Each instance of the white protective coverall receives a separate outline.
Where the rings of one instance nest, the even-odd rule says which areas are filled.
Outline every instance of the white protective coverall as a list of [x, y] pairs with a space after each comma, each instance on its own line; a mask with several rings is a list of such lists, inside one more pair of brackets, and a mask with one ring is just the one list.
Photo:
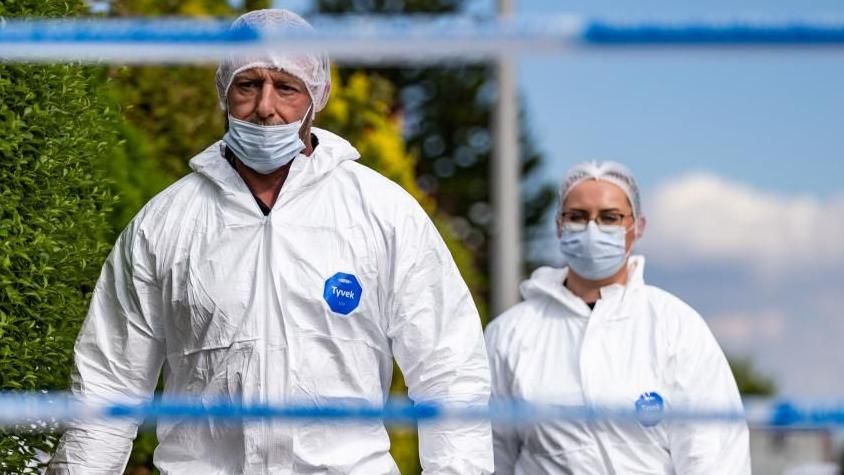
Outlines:
[[[88, 314], [76, 344], [72, 391], [89, 402], [148, 401], [163, 364], [165, 381], [164, 401], [184, 394], [208, 403], [382, 404], [390, 387], [394, 357], [402, 370], [413, 401], [433, 400], [447, 404], [487, 404], [490, 388], [488, 363], [479, 316], [468, 290], [438, 232], [418, 203], [395, 183], [355, 161], [360, 155], [347, 141], [324, 130], [314, 129], [319, 142], [311, 157], [298, 156], [271, 212], [265, 217], [243, 180], [224, 158], [218, 142], [191, 160], [192, 172], [150, 201], [121, 235], [103, 269]], [[399, 474], [382, 421], [349, 422], [186, 421], [177, 418], [158, 421], [155, 463], [164, 474]], [[425, 474], [490, 474], [493, 466], [491, 428], [486, 422], [441, 422], [420, 425], [420, 457]], [[139, 421], [113, 420], [106, 423], [78, 422], [64, 434], [51, 467], [52, 473], [122, 473]]]
[[[510, 398], [538, 403], [594, 407], [604, 405], [632, 409], [643, 394], [656, 392], [664, 401], [664, 408], [683, 407], [742, 411], [738, 389], [723, 353], [702, 318], [693, 309], [669, 293], [643, 283], [644, 258], [635, 255], [629, 259], [630, 273], [627, 285], [604, 286], [594, 310], [562, 285], [569, 269], [539, 268], [520, 288], [525, 300], [494, 320], [485, 330], [493, 377], [493, 398]], [[533, 426], [494, 426], [496, 475], [574, 474], [579, 475], [628, 474], [729, 475], [750, 473], [749, 442], [746, 424], [700, 424], [660, 422], [648, 428], [635, 422], [551, 422]]]

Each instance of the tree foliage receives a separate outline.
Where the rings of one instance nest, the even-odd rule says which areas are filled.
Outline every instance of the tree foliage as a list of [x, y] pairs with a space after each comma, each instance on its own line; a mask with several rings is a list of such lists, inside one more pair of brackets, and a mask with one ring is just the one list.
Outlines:
[[[345, 77], [360, 71], [378, 75], [390, 81], [398, 89], [395, 111], [404, 117], [404, 135], [409, 150], [417, 157], [417, 182], [424, 192], [435, 199], [443, 214], [449, 217], [446, 224], [452, 232], [473, 254], [476, 267], [481, 270], [479, 278], [482, 301], [488, 300], [487, 267], [490, 260], [489, 243], [492, 232], [492, 214], [489, 182], [493, 135], [491, 129], [496, 93], [496, 82], [493, 65], [488, 63], [449, 64], [412, 68], [407, 67], [355, 68], [341, 69], [341, 75]], [[522, 197], [527, 244], [536, 236], [548, 233], [544, 217], [555, 198], [554, 187], [540, 184], [531, 178], [541, 164], [542, 158], [528, 132], [526, 113], [520, 112], [520, 136], [522, 177], [532, 185], [523, 189]], [[409, 13], [434, 15], [459, 12], [468, 2], [464, 0], [317, 0], [317, 9], [324, 14], [358, 13], [381, 14]], [[533, 267], [536, 263], [528, 263], [526, 267]]]
[[760, 373], [755, 367], [751, 359], [735, 358], [730, 358], [729, 363], [740, 392], [744, 396], [773, 396], [776, 391], [776, 387], [772, 379]]
[[[4, 131], [0, 145], [0, 390], [59, 390], [67, 388], [73, 343], [85, 313], [92, 289], [108, 249], [108, 218], [113, 200], [98, 164], [119, 151], [117, 138], [113, 131], [120, 118], [101, 91], [105, 78], [98, 69], [71, 65], [0, 65], [0, 128]], [[22, 428], [14, 434], [0, 432], [0, 473], [32, 473], [36, 449], [49, 453], [55, 441], [55, 434], [30, 432]], [[84, 6], [81, 1], [8, 0], [0, 4], [0, 16], [67, 16], [79, 14]]]
[[[67, 388], [73, 343], [85, 313], [92, 288], [114, 236], [150, 197], [187, 172], [187, 160], [223, 134], [224, 116], [217, 106], [212, 67], [93, 68], [70, 65], [0, 65], [0, 126], [4, 132], [0, 154], [0, 390], [47, 390]], [[436, 222], [480, 305], [485, 276], [476, 268], [487, 259], [484, 251], [489, 225], [487, 166], [491, 149], [489, 127], [494, 88], [487, 65], [404, 70], [395, 69], [334, 71], [333, 97], [317, 124], [345, 136], [361, 151], [363, 163], [383, 173], [413, 194]], [[237, 13], [231, 2], [220, 0], [118, 0], [111, 3], [110, 15], [231, 15]], [[31, 464], [37, 449], [48, 452], [55, 440], [53, 435], [21, 431], [0, 434], [0, 473], [33, 472]], [[345, 0], [321, 0], [320, 5], [325, 11], [405, 11], [454, 12], [460, 1], [432, 0], [349, 2]], [[0, 16], [67, 16], [79, 14], [84, 7], [82, 0], [6, 0], [0, 4]], [[419, 473], [415, 430], [392, 430], [392, 451], [404, 474]], [[769, 395], [775, 390], [771, 381], [758, 375], [749, 362], [738, 360], [732, 365], [743, 394]], [[147, 432], [137, 441], [130, 471], [150, 467], [154, 436]], [[548, 190], [529, 192], [527, 221], [535, 224], [550, 200]], [[523, 132], [523, 169], [529, 173], [541, 160]], [[404, 394], [403, 380], [398, 372], [392, 392]], [[245, 1], [246, 9], [265, 7], [268, 1]]]
[[[120, 108], [125, 119], [118, 132], [125, 145], [122, 160], [116, 160], [103, 164], [112, 180], [113, 190], [121, 199], [110, 218], [115, 237], [146, 201], [174, 181], [188, 172], [188, 159], [222, 135], [224, 120], [213, 91], [214, 69], [207, 67], [187, 67], [147, 66], [111, 68], [108, 72], [110, 83], [110, 95], [115, 106]], [[223, 0], [116, 0], [110, 3], [109, 16], [146, 16], [173, 15], [206, 17], [235, 15], [237, 11], [230, 3]], [[253, 2], [255, 7], [264, 7], [267, 2]]]
[[[450, 216], [441, 211], [441, 206], [418, 186], [415, 171], [416, 158], [408, 151], [402, 135], [402, 115], [394, 113], [394, 86], [382, 77], [361, 72], [352, 74], [344, 81], [335, 69], [332, 75], [332, 98], [319, 117], [317, 124], [346, 138], [358, 148], [362, 157], [361, 162], [380, 172], [400, 185], [418, 200], [433, 219], [450, 250], [464, 278], [471, 289], [476, 292], [481, 288], [483, 276], [475, 267], [472, 254], [456, 237], [449, 226]], [[476, 302], [483, 308], [483, 304], [476, 293]]]
[[[337, 133], [351, 141], [362, 153], [362, 163], [379, 171], [408, 190], [440, 224], [443, 220], [437, 213], [435, 203], [417, 187], [413, 169], [414, 159], [405, 149], [401, 135], [401, 125], [398, 117], [390, 115], [393, 90], [389, 82], [362, 74], [352, 75], [346, 83], [335, 74], [332, 86], [333, 95], [326, 108], [319, 116], [318, 125]], [[396, 430], [391, 433], [393, 440], [393, 453], [404, 473], [415, 473], [419, 472], [415, 432], [410, 430]], [[131, 469], [136, 470], [142, 467], [152, 468], [151, 450], [154, 446], [154, 435], [148, 432], [140, 436], [131, 460], [134, 465]], [[470, 281], [473, 275], [471, 255], [454, 239], [450, 238], [446, 229], [445, 238], [465, 277]], [[189, 158], [223, 135], [221, 128], [197, 130], [197, 149], [189, 152], [181, 159], [185, 164]], [[393, 391], [398, 394], [407, 393], [401, 376], [398, 371], [394, 380]], [[208, 77], [206, 94], [213, 95], [213, 77]], [[139, 157], [139, 161], [154, 162], [161, 156]], [[221, 114], [216, 108], [196, 113]], [[115, 82], [113, 86], [118, 89], [127, 87], [127, 83]], [[155, 107], [178, 107], [178, 104], [161, 103]], [[133, 126], [139, 129], [144, 128], [144, 121], [139, 121]], [[147, 130], [138, 130], [138, 135], [149, 134]], [[123, 186], [131, 188], [125, 180]], [[169, 116], [162, 112], [165, 121]], [[174, 173], [172, 179], [178, 178], [178, 174]], [[140, 95], [132, 97], [150, 97]], [[173, 72], [173, 77], [179, 76]]]
[[[135, 67], [110, 70], [112, 93], [116, 103], [120, 104], [129, 123], [120, 133], [127, 147], [125, 155], [132, 157], [129, 168], [111, 167], [110, 173], [115, 183], [115, 192], [128, 199], [115, 213], [111, 222], [118, 231], [142, 204], [166, 185], [186, 173], [188, 160], [223, 135], [224, 115], [218, 106], [214, 88], [214, 69], [206, 67]], [[420, 202], [436, 223], [469, 286], [475, 293], [477, 303], [482, 303], [478, 290], [483, 287], [482, 273], [477, 270], [471, 253], [452, 231], [451, 220], [434, 200], [417, 185], [414, 155], [408, 151], [402, 136], [402, 116], [395, 113], [395, 88], [388, 80], [365, 73], [351, 74], [344, 78], [333, 73], [332, 96], [325, 110], [318, 115], [316, 125], [340, 134], [359, 149], [362, 163], [377, 170], [406, 189]], [[113, 4], [111, 15], [232, 15], [237, 13], [227, 1], [184, 2], [155, 2], [144, 0], [119, 0]], [[403, 473], [419, 473], [415, 430], [398, 429], [391, 431], [392, 451]], [[153, 433], [146, 432], [136, 441], [131, 470], [151, 469], [151, 449], [155, 445]], [[407, 393], [400, 372], [396, 371], [392, 392], [402, 395]], [[252, 1], [244, 9], [264, 8], [260, 1]]]

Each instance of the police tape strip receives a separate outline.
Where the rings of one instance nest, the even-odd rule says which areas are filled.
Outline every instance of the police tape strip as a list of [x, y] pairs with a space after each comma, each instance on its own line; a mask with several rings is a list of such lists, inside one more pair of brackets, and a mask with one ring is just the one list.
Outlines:
[[743, 421], [756, 428], [807, 429], [844, 428], [844, 404], [802, 404], [781, 400], [747, 400], [745, 411], [667, 407], [660, 397], [644, 397], [627, 407], [617, 405], [569, 406], [530, 403], [523, 401], [498, 401], [482, 406], [451, 405], [431, 402], [418, 404], [407, 400], [390, 399], [382, 406], [337, 401], [317, 405], [304, 403], [281, 405], [264, 404], [244, 405], [184, 398], [170, 401], [155, 400], [140, 404], [123, 403], [94, 405], [84, 404], [66, 393], [0, 393], [0, 427], [9, 430], [52, 430], [72, 420], [101, 420], [129, 418], [148, 421], [162, 418], [197, 419], [216, 419], [304, 421], [383, 421], [388, 424], [411, 424], [446, 420], [457, 421], [487, 420], [506, 425], [529, 425], [546, 422], [574, 421], [579, 422], [611, 421], [653, 426], [663, 422], [702, 423], [726, 423]]
[[473, 61], [505, 56], [544, 53], [558, 54], [578, 49], [608, 47], [668, 47], [713, 46], [721, 49], [729, 47], [844, 47], [844, 20], [808, 21], [795, 20], [782, 22], [743, 20], [724, 22], [615, 22], [585, 19], [569, 15], [544, 15], [498, 20], [451, 16], [438, 17], [368, 16], [315, 17], [311, 19], [316, 31], [279, 32], [271, 29], [229, 29], [229, 21], [188, 19], [68, 19], [64, 20], [6, 19], [0, 22], [0, 61], [159, 63], [215, 63], [229, 54], [245, 54], [267, 48], [299, 52], [323, 52], [343, 63], [396, 63], [446, 60]]

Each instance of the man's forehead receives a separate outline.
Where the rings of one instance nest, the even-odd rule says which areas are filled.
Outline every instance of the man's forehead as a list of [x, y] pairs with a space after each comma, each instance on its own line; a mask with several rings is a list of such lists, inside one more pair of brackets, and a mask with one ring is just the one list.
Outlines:
[[240, 72], [234, 77], [239, 78], [248, 78], [269, 77], [275, 80], [287, 80], [299, 82], [303, 82], [299, 78], [283, 70], [261, 67], [253, 67]]

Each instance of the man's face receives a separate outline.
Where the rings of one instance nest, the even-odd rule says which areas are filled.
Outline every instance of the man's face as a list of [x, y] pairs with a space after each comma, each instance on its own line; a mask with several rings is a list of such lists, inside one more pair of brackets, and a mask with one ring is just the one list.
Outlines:
[[[629, 201], [623, 190], [618, 186], [609, 182], [600, 180], [586, 180], [575, 186], [568, 194], [564, 203], [563, 212], [567, 217], [574, 216], [578, 220], [601, 218], [606, 222], [619, 225], [626, 229], [625, 249], [629, 252], [636, 238], [636, 224], [632, 216], [632, 209]], [[557, 215], [557, 226], [558, 236], [562, 235], [564, 217]]]
[[309, 94], [303, 82], [299, 79], [285, 72], [264, 68], [252, 68], [239, 73], [235, 76], [229, 89], [227, 97], [229, 114], [238, 119], [261, 125], [282, 125], [303, 119], [311, 103]]

